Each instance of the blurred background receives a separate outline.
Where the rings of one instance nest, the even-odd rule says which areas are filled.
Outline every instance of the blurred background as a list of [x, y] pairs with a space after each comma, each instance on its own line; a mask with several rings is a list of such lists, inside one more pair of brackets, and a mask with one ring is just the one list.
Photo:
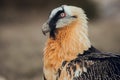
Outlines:
[[42, 24], [46, 21], [48, 17], [50, 12], [52, 9], [64, 4], [78, 6], [84, 9], [89, 19], [89, 36], [91, 41], [94, 46], [102, 51], [107, 52], [109, 52], [120, 53], [120, 0], [76, 0], [72, 1], [68, 0], [0, 0], [0, 80], [42, 80], [42, 62], [43, 50], [45, 42], [47, 37], [42, 35], [41, 28]]

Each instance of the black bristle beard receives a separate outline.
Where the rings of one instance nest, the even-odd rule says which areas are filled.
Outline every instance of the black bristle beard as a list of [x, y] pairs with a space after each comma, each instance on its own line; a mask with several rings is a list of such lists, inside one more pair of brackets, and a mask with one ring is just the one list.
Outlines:
[[[56, 28], [54, 27], [53, 26], [50, 32], [50, 38], [55, 39], [56, 37]], [[55, 24], [55, 26], [56, 26], [56, 25]]]
[[56, 32], [52, 30], [50, 33], [50, 38], [56, 39], [54, 38], [56, 38], [55, 33]]

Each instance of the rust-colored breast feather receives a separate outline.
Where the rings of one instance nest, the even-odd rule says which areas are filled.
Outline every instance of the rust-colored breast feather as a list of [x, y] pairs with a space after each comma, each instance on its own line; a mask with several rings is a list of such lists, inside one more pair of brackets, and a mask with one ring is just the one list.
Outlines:
[[[57, 34], [55, 39], [49, 38], [46, 45], [44, 52], [44, 72], [46, 73], [45, 76], [50, 77], [49, 80], [56, 80], [54, 79], [58, 70], [62, 64], [63, 61], [69, 61], [77, 57], [75, 56], [78, 55], [80, 52], [82, 55], [83, 51], [83, 50], [87, 50], [88, 48], [89, 47], [82, 43], [86, 43], [81, 41], [80, 43], [80, 35], [82, 39], [86, 39], [85, 38], [80, 32], [76, 30], [80, 30], [81, 29], [82, 31], [82, 27], [80, 26], [80, 22], [75, 21], [70, 24], [60, 29], [57, 29]], [[86, 41], [88, 40], [84, 40], [82, 41]]]

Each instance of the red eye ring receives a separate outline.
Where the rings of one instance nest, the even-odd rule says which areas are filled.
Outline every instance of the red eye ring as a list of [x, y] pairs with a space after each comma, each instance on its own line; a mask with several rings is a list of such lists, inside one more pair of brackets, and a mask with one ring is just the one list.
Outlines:
[[66, 14], [65, 13], [61, 13], [60, 16], [62, 18], [66, 16]]

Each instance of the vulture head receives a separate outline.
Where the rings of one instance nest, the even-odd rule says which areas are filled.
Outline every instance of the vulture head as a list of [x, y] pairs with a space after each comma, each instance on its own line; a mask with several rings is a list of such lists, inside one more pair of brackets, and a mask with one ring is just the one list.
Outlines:
[[50, 37], [55, 38], [57, 34], [57, 32], [61, 30], [61, 29], [65, 29], [65, 27], [71, 27], [69, 26], [73, 24], [76, 25], [73, 23], [80, 22], [81, 22], [81, 26], [82, 24], [85, 26], [87, 26], [83, 24], [86, 24], [87, 22], [86, 18], [87, 19], [86, 15], [85, 15], [83, 10], [81, 8], [73, 6], [63, 5], [61, 6], [56, 8], [52, 10], [47, 21], [43, 24], [42, 30], [43, 34], [45, 34], [49, 32], [50, 33]]

